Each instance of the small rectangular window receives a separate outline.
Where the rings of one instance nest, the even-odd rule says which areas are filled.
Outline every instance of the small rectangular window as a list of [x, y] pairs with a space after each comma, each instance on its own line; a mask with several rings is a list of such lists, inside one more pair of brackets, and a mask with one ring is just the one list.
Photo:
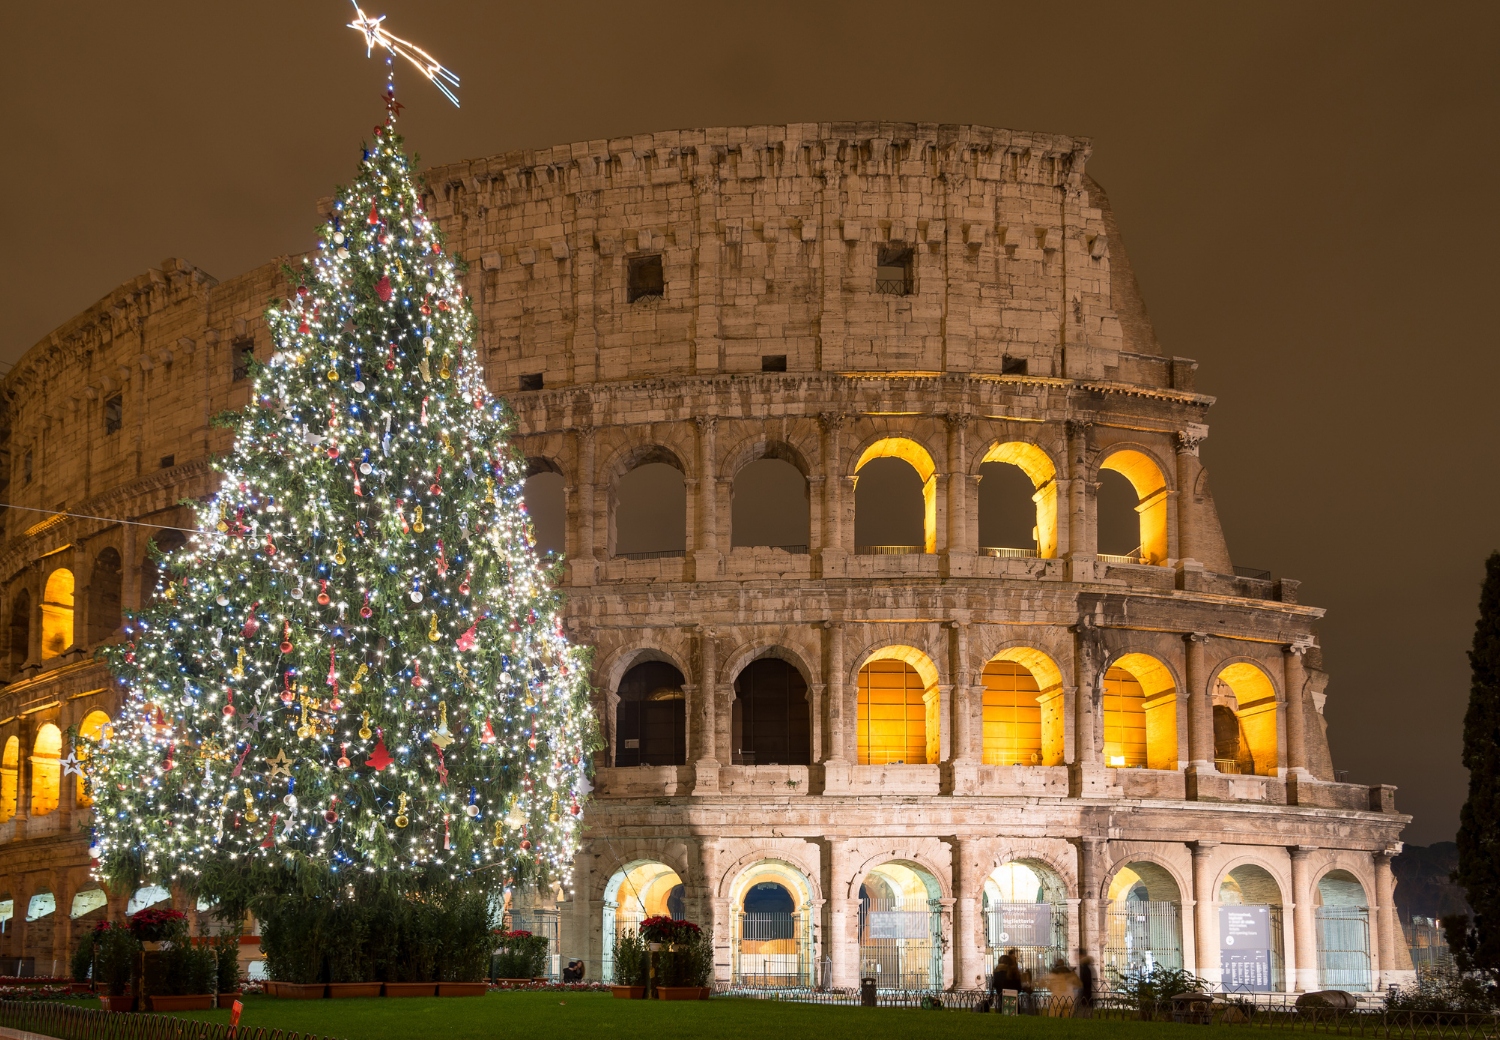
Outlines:
[[661, 254], [633, 257], [628, 260], [627, 302], [633, 303], [642, 299], [664, 297], [664, 279]]
[[879, 249], [876, 275], [876, 292], [880, 294], [902, 296], [911, 294], [914, 289], [914, 253], [912, 249], [902, 246], [886, 246]]
[[171, 468], [175, 465], [175, 455], [165, 455], [160, 458], [160, 468], [164, 469]]
[[1002, 356], [1001, 375], [1028, 375], [1028, 364], [1027, 359], [1008, 356]]
[[118, 432], [123, 427], [123, 398], [121, 394], [115, 394], [104, 401], [104, 416], [105, 434], [111, 434]]
[[519, 378], [519, 391], [531, 391], [542, 390], [544, 387], [544, 377], [542, 373], [534, 373], [530, 374], [522, 374]]
[[233, 381], [241, 381], [249, 377], [250, 371], [250, 363], [254, 358], [254, 350], [253, 339], [235, 339], [231, 345], [233, 364]]
[[29, 450], [24, 453], [23, 460], [23, 483], [27, 484], [31, 483], [33, 476], [33, 466], [34, 458], [32, 450]]
[[787, 355], [762, 355], [762, 372], [787, 372]]

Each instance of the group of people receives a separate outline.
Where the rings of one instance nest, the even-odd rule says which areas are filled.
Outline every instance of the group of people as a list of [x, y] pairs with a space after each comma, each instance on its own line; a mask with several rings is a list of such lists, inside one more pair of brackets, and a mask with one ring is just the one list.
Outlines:
[[[1095, 992], [1095, 976], [1092, 958], [1080, 949], [1079, 963], [1076, 970], [1061, 957], [1056, 958], [1049, 973], [1041, 980], [1041, 986], [1049, 996], [1045, 1006], [1046, 1015], [1055, 1016], [1087, 1017], [1093, 1005]], [[990, 978], [990, 1009], [997, 1012], [1004, 1011], [1004, 997], [1015, 993], [1017, 1014], [1037, 1014], [1038, 1004], [1035, 994], [1036, 984], [1031, 971], [1022, 968], [1017, 949], [1011, 948], [999, 957]]]
[[584, 960], [569, 960], [567, 967], [562, 971], [562, 980], [564, 983], [575, 982], [582, 982], [584, 978], [586, 970]]

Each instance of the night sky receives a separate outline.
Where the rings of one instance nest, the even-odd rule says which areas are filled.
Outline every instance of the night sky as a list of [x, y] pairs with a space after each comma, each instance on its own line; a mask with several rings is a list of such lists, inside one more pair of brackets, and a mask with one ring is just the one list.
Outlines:
[[[462, 74], [461, 112], [413, 75], [400, 76], [404, 134], [428, 164], [562, 143], [684, 127], [837, 119], [966, 123], [1089, 136], [1095, 145], [1088, 171], [1107, 188], [1164, 350], [1199, 360], [1198, 389], [1219, 396], [1203, 452], [1235, 562], [1303, 580], [1302, 601], [1321, 605], [1334, 763], [1355, 781], [1395, 783], [1416, 844], [1452, 838], [1467, 778], [1458, 761], [1470, 639], [1484, 555], [1500, 546], [1496, 399], [1500, 368], [1493, 303], [1500, 267], [1494, 182], [1500, 110], [1500, 4], [1173, 5], [829, 2], [540, 4], [384, 0], [366, 8]], [[329, 0], [158, 3], [5, 3], [0, 16], [7, 51], [0, 75], [7, 124], [0, 163], [0, 361], [12, 362], [56, 326], [165, 257], [182, 257], [223, 279], [311, 245], [316, 201], [353, 176], [361, 142], [381, 116], [382, 64], [366, 60], [348, 5]]]

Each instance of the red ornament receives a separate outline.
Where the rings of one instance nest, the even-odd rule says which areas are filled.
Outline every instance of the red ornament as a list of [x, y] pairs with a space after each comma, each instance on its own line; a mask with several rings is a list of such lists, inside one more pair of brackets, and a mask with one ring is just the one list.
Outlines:
[[388, 276], [382, 275], [375, 285], [375, 291], [379, 299], [383, 302], [390, 302], [393, 293], [390, 280]]
[[260, 623], [254, 612], [260, 604], [258, 600], [250, 609], [250, 613], [242, 628], [241, 634], [243, 639], [250, 639], [257, 633]]
[[232, 702], [233, 698], [233, 691], [231, 687], [225, 691], [226, 695], [226, 704], [222, 711], [225, 716], [232, 716], [236, 713]]
[[336, 763], [337, 767], [341, 769], [348, 768], [351, 763], [347, 756], [347, 742], [341, 745], [341, 754]]
[[305, 319], [300, 321], [297, 330], [298, 334], [308, 334], [310, 331], [310, 327]]
[[365, 601], [359, 611], [361, 618], [368, 619], [373, 616], [373, 610], [369, 605], [370, 592], [365, 592]]
[[575, 802], [569, 806], [570, 814], [577, 816], [581, 811], [581, 807]]
[[396, 369], [395, 350], [395, 343], [388, 344], [388, 357], [386, 361], [385, 366], [388, 371]]
[[438, 558], [436, 564], [436, 569], [439, 577], [445, 577], [448, 570], [448, 564], [445, 555], [442, 540], [438, 538], [437, 542]]
[[283, 655], [291, 653], [293, 648], [290, 638], [291, 633], [290, 622], [286, 621], [284, 625], [283, 640], [280, 645], [279, 649]]
[[283, 703], [289, 705], [293, 703], [295, 699], [295, 694], [291, 686], [291, 679], [292, 673], [289, 669], [284, 675], [284, 687], [280, 697]]
[[266, 539], [265, 551], [267, 556], [273, 556], [277, 553], [277, 548], [274, 543], [271, 534], [268, 532]]
[[135, 659], [134, 648], [135, 650], [135, 645], [132, 640], [128, 645], [129, 648], [124, 658], [127, 663], [134, 663]]
[[357, 464], [351, 460], [350, 466], [353, 477], [353, 488], [354, 492], [357, 497], [363, 497], [362, 488]]
[[338, 798], [332, 797], [328, 809], [324, 812], [323, 816], [326, 822], [330, 824], [337, 822], [338, 818], [338, 814], [334, 807]]
[[477, 636], [477, 621], [456, 639], [456, 649], [461, 652], [467, 652], [474, 649]]
[[438, 304], [438, 310], [445, 312], [450, 308], [446, 300], [440, 300]]
[[320, 579], [321, 585], [321, 590], [317, 597], [317, 602], [321, 605], [326, 606], [331, 602], [331, 598], [327, 592], [328, 579]]
[[275, 843], [274, 837], [276, 828], [279, 818], [279, 814], [273, 813], [266, 838], [262, 842], [260, 847], [264, 849], [269, 849], [274, 847]]
[[414, 674], [412, 680], [412, 686], [421, 688], [426, 682], [420, 674], [420, 662], [416, 661], [413, 665]]
[[430, 493], [435, 496], [441, 496], [442, 490], [439, 482], [442, 474], [442, 467], [439, 465], [436, 471], [434, 482], [430, 485]]
[[367, 220], [368, 224], [373, 226], [381, 223], [376, 204], [373, 199]]
[[464, 595], [468, 595], [471, 587], [470, 583], [472, 575], [471, 569], [461, 582], [458, 588], [459, 592]]
[[522, 840], [520, 844], [520, 849], [524, 851], [531, 849], [531, 844], [529, 840]]
[[481, 744], [492, 744], [496, 742], [497, 738], [490, 719], [486, 717], [481, 734]]
[[377, 745], [374, 749], [370, 758], [365, 761], [365, 765], [380, 771], [391, 765], [393, 760], [387, 750], [383, 738], [383, 729], [378, 731]]

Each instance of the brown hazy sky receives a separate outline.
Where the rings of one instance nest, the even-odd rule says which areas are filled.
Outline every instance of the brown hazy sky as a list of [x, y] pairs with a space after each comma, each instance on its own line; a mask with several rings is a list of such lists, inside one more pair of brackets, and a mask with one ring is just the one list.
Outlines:
[[[1500, 122], [1500, 4], [1116, 4], [875, 2], [542, 4], [467, 0], [373, 0], [366, 6], [463, 75], [461, 112], [411, 76], [403, 76], [404, 133], [429, 164], [520, 148], [692, 126], [855, 119], [968, 123], [1086, 135], [1095, 143], [1089, 170], [1108, 190], [1161, 341], [1168, 352], [1199, 359], [1199, 388], [1219, 397], [1204, 450], [1234, 560], [1304, 580], [1303, 601], [1321, 605], [1334, 762], [1355, 780], [1398, 784], [1413, 843], [1452, 838], [1466, 779], [1458, 760], [1470, 638], [1483, 556], [1500, 545], [1496, 402], [1500, 381], [1494, 304], [1500, 259], [1494, 183]], [[316, 200], [353, 175], [360, 142], [378, 118], [381, 65], [368, 60], [338, 0], [11, 3], [0, 6], [0, 95], [6, 110], [0, 164], [0, 360], [12, 361], [65, 319], [169, 255], [185, 258], [223, 279], [310, 244]]]

